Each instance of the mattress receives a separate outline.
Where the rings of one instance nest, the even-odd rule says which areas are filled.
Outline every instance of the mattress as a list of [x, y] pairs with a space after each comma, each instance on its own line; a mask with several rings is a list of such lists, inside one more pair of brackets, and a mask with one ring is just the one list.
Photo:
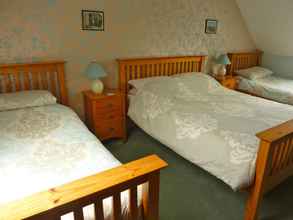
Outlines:
[[269, 99], [279, 102], [287, 104], [293, 105], [293, 80], [274, 76], [270, 76], [268, 77], [252, 80], [242, 77], [238, 77], [239, 81], [238, 88], [239, 90], [247, 92]]
[[131, 119], [141, 128], [147, 133], [189, 161], [204, 169], [228, 184], [234, 191], [248, 186], [254, 181], [256, 160], [259, 145], [259, 141], [255, 135], [256, 133], [264, 130], [293, 118], [293, 107], [275, 102], [256, 97], [251, 96], [225, 88], [208, 75], [202, 74], [190, 74], [185, 76], [166, 79], [149, 83], [139, 90], [136, 95], [131, 98], [128, 114]]
[[[56, 104], [41, 107], [25, 108], [17, 110], [0, 112], [0, 174], [1, 178], [0, 187], [0, 205], [32, 194], [38, 192], [82, 178], [120, 165], [120, 163], [85, 126], [74, 112], [70, 109], [64, 106]], [[111, 199], [104, 199], [104, 210], [106, 218], [110, 219], [112, 212], [112, 204]], [[128, 213], [128, 193], [124, 192], [122, 195], [122, 209], [125, 219]], [[84, 209], [85, 219], [94, 219], [94, 210], [93, 206], [89, 206]], [[62, 217], [62, 219], [73, 219], [72, 215], [70, 214]], [[21, 180], [21, 187], [18, 186]]]

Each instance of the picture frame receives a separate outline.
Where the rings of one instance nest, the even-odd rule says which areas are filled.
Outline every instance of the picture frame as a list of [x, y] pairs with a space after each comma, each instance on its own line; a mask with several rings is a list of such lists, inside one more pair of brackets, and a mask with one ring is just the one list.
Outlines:
[[214, 19], [206, 19], [205, 26], [205, 33], [208, 34], [216, 34], [218, 29], [218, 20]]
[[82, 13], [82, 30], [93, 31], [103, 31], [105, 30], [104, 26], [105, 22], [104, 13], [103, 11], [89, 10], [82, 10], [81, 15]]

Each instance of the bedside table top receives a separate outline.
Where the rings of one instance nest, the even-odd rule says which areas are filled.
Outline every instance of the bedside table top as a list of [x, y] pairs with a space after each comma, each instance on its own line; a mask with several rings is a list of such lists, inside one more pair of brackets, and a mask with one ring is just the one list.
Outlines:
[[89, 98], [92, 99], [99, 99], [107, 97], [116, 95], [120, 95], [121, 93], [119, 89], [105, 89], [102, 94], [96, 94], [91, 91], [92, 90], [83, 91], [83, 94]]
[[219, 81], [232, 80], [236, 80], [236, 77], [232, 75], [227, 75], [223, 76], [214, 76], [215, 79]]

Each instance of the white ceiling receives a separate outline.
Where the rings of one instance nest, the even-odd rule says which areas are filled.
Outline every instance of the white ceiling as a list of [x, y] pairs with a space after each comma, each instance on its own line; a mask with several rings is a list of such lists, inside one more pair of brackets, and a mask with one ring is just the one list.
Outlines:
[[293, 0], [236, 0], [246, 23], [251, 34], [258, 48], [268, 53], [279, 55], [289, 56], [293, 56]]

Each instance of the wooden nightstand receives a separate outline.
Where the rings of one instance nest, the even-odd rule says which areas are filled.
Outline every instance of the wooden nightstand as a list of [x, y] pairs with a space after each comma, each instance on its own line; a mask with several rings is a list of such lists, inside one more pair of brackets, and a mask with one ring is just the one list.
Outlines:
[[235, 90], [237, 87], [237, 81], [236, 77], [229, 75], [225, 76], [215, 76], [215, 79], [225, 87], [231, 89]]
[[97, 95], [90, 91], [83, 92], [84, 97], [85, 115], [86, 123], [88, 127], [101, 141], [106, 140], [112, 138], [121, 138], [126, 139], [126, 133], [125, 122], [126, 118], [123, 110], [124, 108], [124, 101], [122, 93], [118, 90], [111, 90], [107, 89], [109, 90], [105, 90], [103, 94]]

